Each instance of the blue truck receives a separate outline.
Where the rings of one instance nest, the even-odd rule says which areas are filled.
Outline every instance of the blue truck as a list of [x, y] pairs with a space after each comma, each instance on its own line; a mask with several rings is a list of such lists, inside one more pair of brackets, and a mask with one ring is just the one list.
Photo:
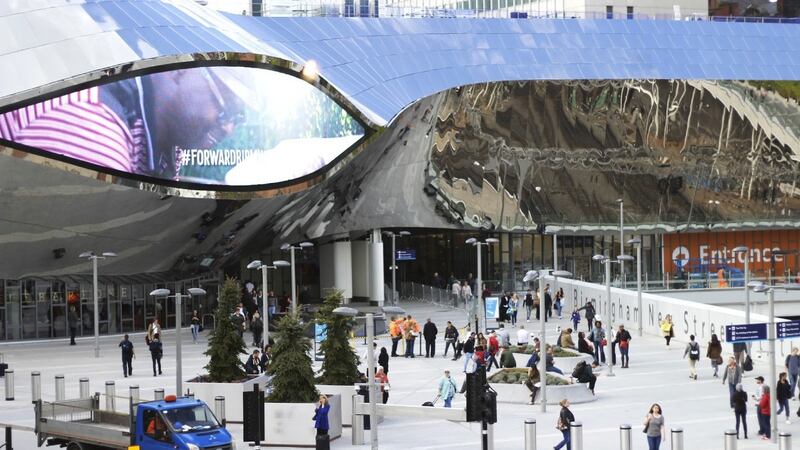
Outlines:
[[234, 450], [234, 443], [231, 435], [203, 401], [191, 398], [168, 395], [162, 400], [138, 402], [130, 401], [128, 413], [118, 412], [114, 402], [117, 398], [106, 398], [105, 408], [100, 408], [100, 393], [88, 398], [53, 402], [37, 401], [35, 405], [35, 430], [38, 446], [48, 445], [64, 447], [68, 450], [97, 450], [101, 449], [144, 450]]

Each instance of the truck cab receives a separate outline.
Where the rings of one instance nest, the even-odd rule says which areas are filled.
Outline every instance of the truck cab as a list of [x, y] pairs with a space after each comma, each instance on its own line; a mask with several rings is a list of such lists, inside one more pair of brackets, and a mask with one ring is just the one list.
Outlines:
[[132, 430], [132, 444], [131, 449], [152, 450], [170, 449], [193, 450], [229, 450], [233, 448], [231, 435], [217, 420], [206, 404], [200, 400], [189, 398], [177, 398], [173, 396], [166, 396], [164, 400], [137, 404], [136, 411], [135, 430]]

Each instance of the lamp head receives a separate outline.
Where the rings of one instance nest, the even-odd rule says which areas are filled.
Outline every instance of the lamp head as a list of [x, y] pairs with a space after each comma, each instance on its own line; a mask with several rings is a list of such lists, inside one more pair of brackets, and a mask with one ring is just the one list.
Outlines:
[[354, 308], [342, 306], [335, 308], [332, 312], [333, 314], [341, 316], [353, 317], [357, 316], [358, 312], [359, 311]]
[[275, 260], [277, 261], [273, 261], [273, 266], [278, 267], [288, 267], [292, 264], [290, 262], [283, 260]]
[[607, 256], [598, 254], [591, 257], [593, 261], [604, 262], [607, 260]]
[[552, 272], [553, 277], [570, 278], [574, 275], [570, 272], [565, 270], [556, 270]]
[[86, 251], [79, 254], [79, 258], [90, 258], [94, 256], [95, 255], [94, 252], [90, 251]]
[[248, 269], [258, 269], [262, 267], [262, 265], [263, 265], [261, 260], [255, 260], [251, 262], [245, 267]]
[[116, 253], [112, 252], [103, 252], [102, 255], [104, 257], [116, 257], [117, 255]]
[[523, 278], [523, 282], [527, 282], [526, 283], [534, 281], [539, 278], [539, 272], [534, 270], [528, 270]]
[[382, 308], [382, 310], [385, 314], [398, 315], [404, 315], [407, 313], [406, 312], [403, 308], [399, 307], [391, 306], [386, 306]]
[[642, 242], [640, 238], [632, 238], [627, 241], [628, 246], [629, 245], [640, 245]]
[[477, 239], [473, 237], [466, 240], [465, 243], [469, 245], [474, 245], [477, 243]]
[[488, 238], [484, 240], [488, 244], [495, 244], [500, 242], [499, 239], [495, 238]]
[[291, 245], [287, 243], [285, 243], [279, 248], [283, 251], [286, 251], [290, 249], [291, 247]]
[[746, 285], [750, 288], [753, 288], [764, 285], [765, 283], [761, 281], [751, 281]]
[[622, 254], [621, 254], [617, 256], [617, 260], [623, 262], [630, 261], [634, 261], [635, 259], [632, 255]]
[[156, 289], [150, 292], [149, 296], [155, 296], [160, 297], [167, 296], [170, 294], [170, 290], [165, 288], [159, 288], [161, 289]]
[[403, 236], [408, 236], [412, 234], [408, 231], [400, 231], [399, 230], [398, 235]]
[[300, 244], [299, 242], [299, 247], [303, 248], [307, 248], [315, 246], [314, 245], [314, 244], [310, 242], [301, 242]]
[[206, 291], [204, 289], [200, 288], [188, 288], [187, 290], [190, 295], [194, 295], [196, 296], [201, 295], [205, 295], [206, 293]]
[[765, 285], [766, 284], [761, 284], [761, 285], [753, 287], [752, 290], [759, 293], [766, 292], [770, 289], [769, 286]]

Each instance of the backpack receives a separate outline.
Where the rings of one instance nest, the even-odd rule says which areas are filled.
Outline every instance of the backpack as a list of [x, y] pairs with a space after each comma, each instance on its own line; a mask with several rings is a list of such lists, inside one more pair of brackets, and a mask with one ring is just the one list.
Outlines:
[[700, 358], [700, 351], [699, 344], [695, 342], [694, 345], [690, 345], [689, 356], [690, 360], [699, 360]]
[[586, 365], [586, 361], [581, 360], [583, 361], [578, 362], [574, 369], [573, 374], [572, 372], [572, 377], [577, 379], [580, 378], [584, 370]]

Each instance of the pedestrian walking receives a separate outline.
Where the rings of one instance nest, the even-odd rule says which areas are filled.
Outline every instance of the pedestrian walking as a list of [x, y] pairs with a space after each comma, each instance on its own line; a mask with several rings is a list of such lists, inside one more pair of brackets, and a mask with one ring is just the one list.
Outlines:
[[245, 370], [246, 374], [251, 375], [259, 375], [262, 370], [261, 359], [259, 350], [253, 350], [251, 355], [245, 364]]
[[507, 314], [511, 321], [512, 327], [516, 326], [517, 319], [518, 303], [518, 298], [517, 294], [513, 294], [510, 299]]
[[724, 372], [722, 382], [723, 384], [728, 383], [730, 403], [731, 408], [735, 408], [734, 396], [736, 392], [736, 386], [740, 384], [742, 379], [742, 375], [741, 366], [738, 365], [734, 357], [729, 357], [729, 360]]
[[444, 353], [444, 357], [447, 357], [448, 350], [452, 345], [454, 356], [456, 352], [456, 347], [458, 340], [459, 334], [457, 328], [453, 325], [451, 321], [448, 321], [445, 331], [445, 343], [446, 345]]
[[70, 306], [68, 317], [68, 324], [70, 336], [70, 345], [76, 345], [75, 339], [78, 327], [80, 323], [80, 319], [77, 313], [75, 306]]
[[452, 378], [450, 376], [450, 371], [445, 369], [444, 375], [439, 382], [438, 392], [439, 396], [443, 399], [445, 408], [450, 408], [452, 405], [452, 400], [457, 390], [456, 385]]
[[402, 337], [402, 331], [401, 327], [403, 320], [401, 317], [399, 320], [392, 316], [389, 325], [389, 333], [391, 338], [392, 344], [391, 357], [398, 357], [397, 350], [398, 344]]
[[553, 302], [552, 296], [550, 292], [550, 285], [546, 284], [544, 293], [545, 307], [545, 311], [546, 313], [545, 318], [545, 322], [547, 322], [548, 318], [552, 318], [552, 314]]
[[669, 314], [667, 314], [660, 324], [660, 328], [663, 336], [665, 338], [666, 344], [667, 349], [669, 349], [670, 341], [674, 335], [672, 316]]
[[790, 397], [794, 398], [795, 393], [795, 389], [797, 385], [798, 377], [800, 374], [800, 352], [797, 347], [792, 348], [791, 354], [786, 356], [785, 364], [788, 374], [788, 378], [790, 385], [791, 393]]
[[791, 393], [791, 387], [786, 372], [781, 372], [777, 381], [776, 394], [778, 409], [776, 413], [778, 417], [785, 410], [786, 424], [791, 424], [790, 418], [789, 401], [792, 396]]
[[683, 358], [686, 358], [687, 354], [689, 357], [688, 361], [689, 363], [689, 377], [697, 381], [696, 363], [700, 358], [700, 348], [699, 344], [695, 340], [695, 336], [690, 334], [690, 341], [687, 345], [684, 353]]
[[[585, 310], [585, 317], [587, 321], [588, 326], [588, 330], [591, 331], [594, 320], [596, 313], [595, 309], [591, 301], [587, 301], [586, 305], [582, 307], [577, 309], [576, 311]], [[578, 328], [577, 324], [576, 322], [575, 329]]]
[[201, 319], [199, 318], [197, 310], [193, 310], [192, 316], [190, 320], [193, 343], [197, 343], [199, 335], [201, 323]]
[[123, 369], [124, 377], [132, 376], [132, 360], [134, 356], [134, 347], [132, 343], [129, 339], [129, 335], [125, 334], [122, 341], [118, 345], [121, 349], [121, 353]]
[[497, 356], [500, 348], [499, 343], [496, 332], [492, 331], [488, 340], [488, 346], [487, 350], [488, 356], [486, 366], [487, 364], [487, 371], [491, 371], [493, 364], [499, 369], [500, 368], [499, 364], [497, 360]]
[[[163, 346], [160, 340], [160, 333], [155, 333], [152, 339], [149, 344], [149, 350], [151, 354], [151, 357], [153, 369], [153, 376], [162, 375], [161, 361], [163, 354]], [[157, 319], [153, 321], [157, 323]]]
[[383, 368], [383, 372], [388, 375], [389, 369], [389, 355], [385, 347], [381, 347], [380, 353], [378, 357], [378, 363], [381, 368]]
[[593, 343], [594, 349], [594, 362], [595, 366], [600, 364], [600, 362], [605, 363], [606, 359], [603, 349], [607, 342], [606, 339], [606, 332], [602, 325], [602, 321], [596, 321], [594, 327], [587, 338]]
[[624, 325], [619, 325], [619, 326], [615, 341], [616, 341], [620, 351], [621, 367], [624, 368], [629, 368], [629, 349], [630, 341], [632, 338], [631, 334], [624, 328]]
[[506, 292], [501, 296], [499, 303], [498, 319], [497, 320], [498, 324], [506, 322], [508, 319], [508, 310], [510, 299], [511, 298], [510, 293]]
[[470, 300], [471, 300], [473, 292], [471, 287], [469, 283], [465, 280], [462, 284], [460, 289], [460, 293], [463, 300], [466, 305]]
[[771, 424], [770, 420], [771, 418], [770, 395], [771, 395], [769, 386], [763, 385], [762, 381], [762, 387], [763, 391], [758, 403], [759, 414], [760, 412], [759, 419], [760, 427], [763, 431], [762, 440], [771, 440]]
[[559, 288], [556, 297], [556, 302], [554, 306], [555, 306], [558, 316], [558, 320], [564, 319], [563, 318], [562, 314], [565, 300], [563, 288]]
[[468, 363], [473, 360], [472, 359], [474, 353], [475, 347], [475, 333], [472, 331], [465, 341], [463, 345], [463, 351], [465, 358], [463, 372], [467, 373], [466, 372]]
[[644, 431], [647, 437], [648, 447], [649, 450], [659, 450], [661, 444], [666, 438], [665, 423], [662, 409], [658, 403], [652, 405], [644, 421]]
[[[755, 402], [757, 418], [759, 426], [758, 434], [763, 437], [768, 431], [770, 427], [769, 422], [769, 416], [767, 419], [766, 424], [767, 424], [766, 428], [764, 427], [763, 412], [761, 405], [761, 401], [764, 395], [767, 386], [764, 385], [764, 378], [760, 376], [755, 377], [756, 384], [755, 393], [751, 397]], [[767, 414], [769, 414], [769, 405], [767, 408]]]
[[721, 343], [716, 334], [711, 334], [711, 340], [708, 344], [707, 353], [707, 357], [710, 359], [711, 365], [714, 370], [713, 377], [718, 377], [718, 371], [719, 367], [723, 362], [722, 355], [722, 348]]
[[258, 311], [255, 311], [252, 316], [250, 324], [250, 329], [253, 337], [253, 341], [252, 345], [257, 347], [261, 346], [262, 335], [264, 327], [263, 322], [260, 315]]
[[317, 404], [313, 418], [318, 436], [328, 434], [329, 426], [329, 422], [328, 415], [330, 408], [327, 397], [323, 394], [320, 394], [318, 404]]
[[423, 336], [425, 340], [425, 357], [427, 358], [435, 356], [435, 343], [438, 330], [435, 324], [428, 318], [423, 328]]
[[[377, 367], [375, 377], [375, 382], [379, 384], [381, 390], [382, 398], [382, 403], [385, 404], [388, 402], [390, 388], [390, 384], [388, 376], [383, 367]], [[388, 352], [387, 357], [388, 359]]]
[[559, 450], [566, 445], [566, 450], [571, 450], [571, 442], [570, 429], [571, 423], [575, 421], [575, 418], [573, 414], [569, 409], [570, 404], [568, 399], [564, 398], [559, 403], [561, 409], [557, 420], [556, 427], [562, 434], [562, 440], [554, 446], [554, 450]]
[[740, 422], [744, 432], [744, 438], [747, 439], [748, 437], [746, 417], [747, 405], [747, 401], [748, 399], [747, 394], [743, 389], [742, 384], [738, 383], [735, 388], [732, 398], [732, 402], [736, 420], [736, 427], [737, 439], [739, 439]]
[[523, 303], [524, 306], [526, 311], [526, 322], [530, 322], [530, 320], [531, 312], [534, 306], [534, 302], [533, 297], [530, 290], [526, 292], [526, 294]]

